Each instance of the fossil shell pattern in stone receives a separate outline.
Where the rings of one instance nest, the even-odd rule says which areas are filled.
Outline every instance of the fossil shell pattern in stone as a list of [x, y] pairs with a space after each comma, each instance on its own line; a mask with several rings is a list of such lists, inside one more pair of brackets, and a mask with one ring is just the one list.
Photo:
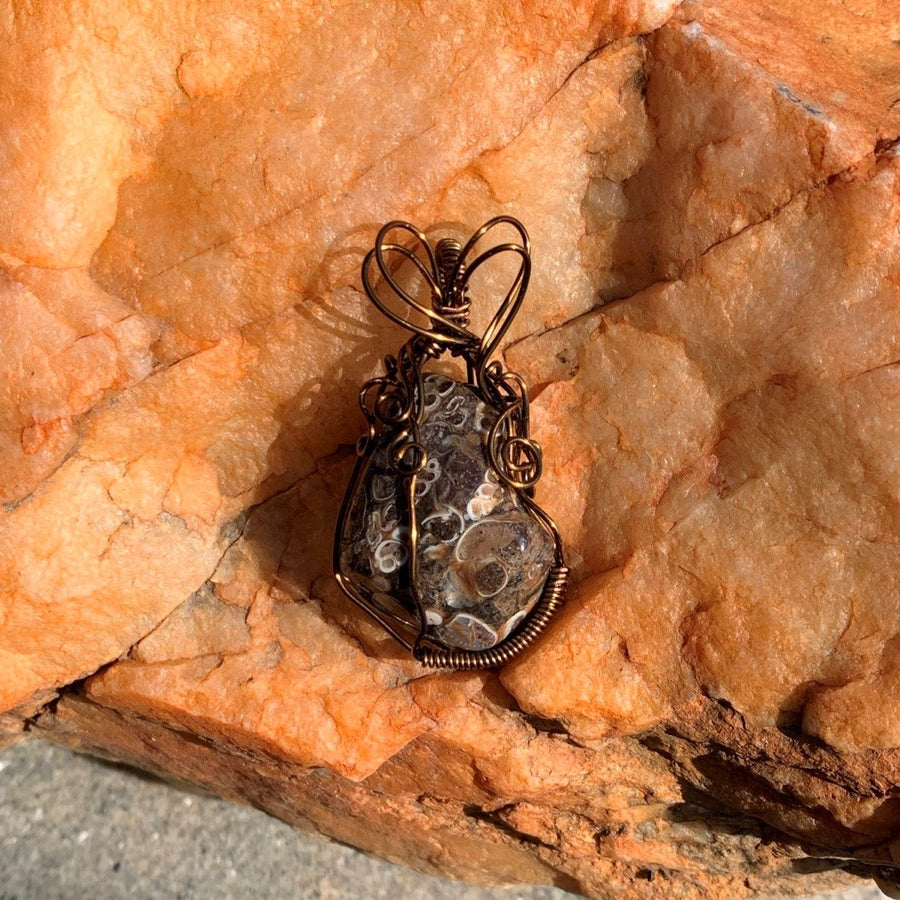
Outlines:
[[[503, 484], [487, 461], [486, 442], [498, 413], [481, 399], [473, 387], [432, 372], [423, 378], [424, 392], [418, 435], [429, 456], [426, 464], [416, 477], [415, 506], [418, 527], [416, 590], [425, 613], [428, 635], [445, 646], [478, 651], [494, 646], [511, 633], [537, 602], [553, 561], [555, 544], [550, 534], [512, 489]], [[385, 446], [375, 450], [366, 476], [351, 504], [342, 542], [342, 569], [362, 580], [381, 605], [415, 611], [408, 580], [408, 526], [400, 508], [403, 495], [399, 476], [390, 470]]]

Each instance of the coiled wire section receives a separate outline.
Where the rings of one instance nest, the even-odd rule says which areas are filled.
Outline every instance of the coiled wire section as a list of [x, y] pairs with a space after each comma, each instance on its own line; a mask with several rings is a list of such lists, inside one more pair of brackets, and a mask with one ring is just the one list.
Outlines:
[[425, 665], [431, 667], [449, 667], [464, 670], [491, 668], [503, 665], [531, 645], [544, 630], [553, 616], [565, 600], [569, 569], [561, 564], [551, 568], [540, 599], [526, 621], [516, 633], [493, 648], [479, 651], [452, 649], [447, 650], [419, 645], [414, 650], [415, 657]]
[[441, 290], [441, 295], [433, 300], [433, 310], [461, 328], [468, 328], [471, 302], [468, 297], [468, 286], [464, 281], [465, 265], [461, 258], [462, 246], [460, 242], [452, 238], [444, 238], [438, 241], [435, 252], [438, 271], [438, 279]]

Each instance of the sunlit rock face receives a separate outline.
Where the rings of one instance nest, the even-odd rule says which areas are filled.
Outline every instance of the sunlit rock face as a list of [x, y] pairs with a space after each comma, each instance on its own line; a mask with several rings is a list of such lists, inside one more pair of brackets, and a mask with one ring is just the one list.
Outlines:
[[[596, 897], [728, 897], [816, 892], [862, 871], [895, 882], [900, 728], [898, 581], [900, 368], [897, 14], [892, 3], [567, 3], [189, 4], [37, 3], [0, 18], [0, 471], [0, 704], [9, 733], [35, 732], [193, 780], [396, 860], [476, 880], [554, 882]], [[502, 352], [531, 387], [532, 432], [545, 454], [536, 500], [558, 521], [574, 576], [571, 599], [529, 654], [496, 674], [428, 673], [338, 592], [331, 573], [331, 542], [360, 427], [356, 392], [403, 339], [363, 298], [358, 267], [380, 224], [397, 217], [462, 235], [503, 212], [523, 220], [532, 238], [534, 269], [527, 297]], [[483, 331], [505, 286], [487, 275], [473, 288], [472, 329]]]

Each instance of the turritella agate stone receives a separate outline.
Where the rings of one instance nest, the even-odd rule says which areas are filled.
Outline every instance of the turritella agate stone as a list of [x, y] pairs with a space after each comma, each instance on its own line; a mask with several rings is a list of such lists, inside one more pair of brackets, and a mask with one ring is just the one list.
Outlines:
[[[427, 622], [426, 636], [453, 649], [482, 650], [495, 646], [512, 632], [538, 601], [554, 559], [555, 543], [549, 532], [514, 492], [503, 483], [487, 461], [486, 442], [498, 413], [482, 401], [473, 388], [432, 372], [424, 377], [423, 411], [419, 424], [419, 440], [429, 454], [427, 464], [417, 477], [414, 503], [418, 532], [415, 588]], [[384, 610], [418, 616], [409, 575], [409, 519], [403, 508], [403, 478], [389, 467], [386, 446], [374, 452], [369, 468], [352, 499], [341, 541], [341, 571], [360, 582]]]

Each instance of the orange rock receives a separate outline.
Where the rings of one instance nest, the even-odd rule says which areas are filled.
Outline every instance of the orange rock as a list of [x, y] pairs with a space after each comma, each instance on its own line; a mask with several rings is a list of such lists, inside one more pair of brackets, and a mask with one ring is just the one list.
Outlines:
[[[474, 880], [552, 882], [594, 897], [725, 896], [817, 890], [865, 875], [895, 884], [900, 737], [897, 695], [900, 285], [896, 13], [885, 5], [638, 2], [507, 4], [262, 5], [225, 0], [195, 8], [163, 3], [141, 11], [107, 0], [78, 10], [45, 4], [2, 23], [0, 146], [5, 176], [0, 212], [0, 458], [3, 474], [0, 540], [0, 724], [174, 774], [401, 862]], [[534, 279], [504, 354], [533, 388], [533, 430], [546, 452], [539, 499], [560, 523], [577, 584], [569, 603], [536, 648], [498, 674], [424, 670], [339, 594], [330, 573], [331, 533], [361, 426], [355, 393], [402, 338], [361, 295], [358, 266], [380, 223], [392, 218], [466, 230], [501, 212], [522, 218], [533, 236]], [[474, 290], [473, 327], [489, 321], [501, 277], [486, 275]]]

